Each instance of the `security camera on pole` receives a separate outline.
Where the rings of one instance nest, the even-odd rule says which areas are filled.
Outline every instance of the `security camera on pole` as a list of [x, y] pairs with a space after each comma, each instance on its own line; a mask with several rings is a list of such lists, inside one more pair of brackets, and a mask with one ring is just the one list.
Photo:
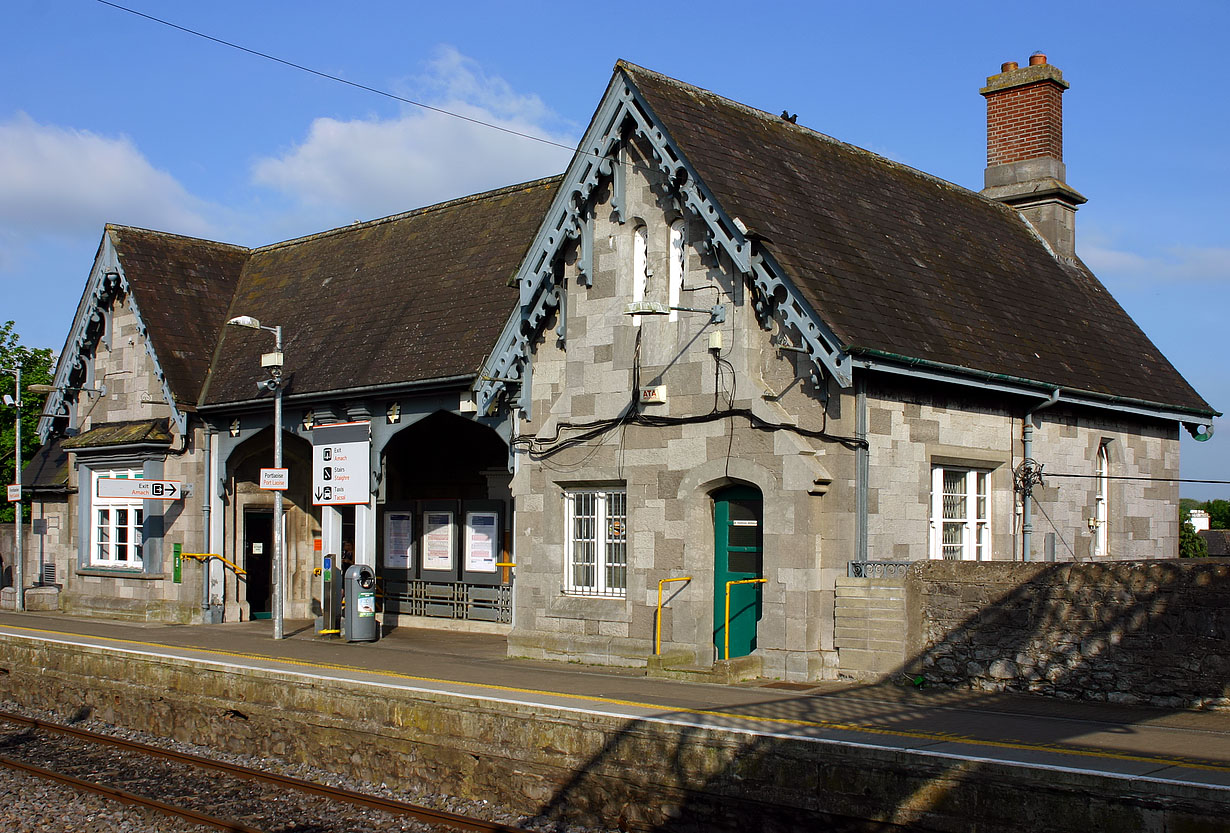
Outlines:
[[[282, 348], [282, 328], [278, 326], [265, 326], [256, 318], [249, 316], [238, 316], [228, 320], [226, 324], [252, 329], [269, 331], [275, 334], [275, 352], [262, 354], [261, 365], [269, 371], [271, 378], [258, 384], [258, 388], [274, 391], [274, 469], [282, 470], [282, 374], [284, 363]], [[274, 639], [284, 639], [284, 600], [286, 573], [283, 527], [283, 495], [281, 489], [276, 489], [274, 497], [274, 580], [273, 607]]]

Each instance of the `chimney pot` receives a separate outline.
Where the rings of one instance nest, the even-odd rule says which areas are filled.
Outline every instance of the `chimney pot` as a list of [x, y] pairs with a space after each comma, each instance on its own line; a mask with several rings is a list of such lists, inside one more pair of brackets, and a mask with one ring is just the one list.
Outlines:
[[1047, 56], [1041, 52], [1035, 52], [1029, 57], [1029, 66], [1047, 65]]
[[1010, 71], [1018, 68], [1018, 63], [1014, 61], [1009, 61], [1001, 64], [1001, 73]]

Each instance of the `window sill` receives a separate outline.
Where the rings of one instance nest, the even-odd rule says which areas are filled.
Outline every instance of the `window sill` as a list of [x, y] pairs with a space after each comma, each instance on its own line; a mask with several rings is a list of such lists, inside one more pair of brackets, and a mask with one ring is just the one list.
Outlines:
[[77, 569], [75, 574], [79, 576], [122, 578], [137, 580], [164, 580], [169, 577], [166, 573], [145, 573], [138, 569], [116, 568], [105, 568], [91, 567]]

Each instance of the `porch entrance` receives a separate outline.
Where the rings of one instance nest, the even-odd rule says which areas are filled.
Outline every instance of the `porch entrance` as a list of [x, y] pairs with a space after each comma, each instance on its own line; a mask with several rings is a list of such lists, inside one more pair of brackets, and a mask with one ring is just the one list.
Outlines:
[[[747, 486], [732, 486], [714, 493], [715, 545], [714, 586], [714, 643], [719, 660], [749, 655], [756, 647], [757, 624], [762, 614], [762, 589], [759, 583], [732, 584], [727, 583], [763, 578], [762, 533], [763, 505], [760, 490]], [[727, 657], [726, 608], [729, 585], [729, 653]]]
[[246, 572], [246, 595], [251, 619], [270, 619], [272, 615], [273, 589], [272, 585], [273, 533], [273, 512], [248, 510], [243, 513], [244, 528], [243, 535], [244, 568]]

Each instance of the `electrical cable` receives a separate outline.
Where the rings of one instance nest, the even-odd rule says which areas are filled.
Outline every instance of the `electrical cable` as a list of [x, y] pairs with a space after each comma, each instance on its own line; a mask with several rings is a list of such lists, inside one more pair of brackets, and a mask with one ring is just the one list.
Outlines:
[[1061, 477], [1091, 479], [1100, 479], [1134, 481], [1163, 482], [1226, 485], [1230, 485], [1230, 480], [1206, 479], [1174, 478], [1143, 476], [1109, 475], [1066, 473], [1056, 473], [1047, 471], [1046, 477]]
[[407, 104], [478, 125], [573, 152], [587, 153], [575, 147], [495, 124], [403, 97], [387, 91], [349, 80], [225, 40], [107, 0], [95, 0], [104, 5], [215, 43], [304, 72]]

